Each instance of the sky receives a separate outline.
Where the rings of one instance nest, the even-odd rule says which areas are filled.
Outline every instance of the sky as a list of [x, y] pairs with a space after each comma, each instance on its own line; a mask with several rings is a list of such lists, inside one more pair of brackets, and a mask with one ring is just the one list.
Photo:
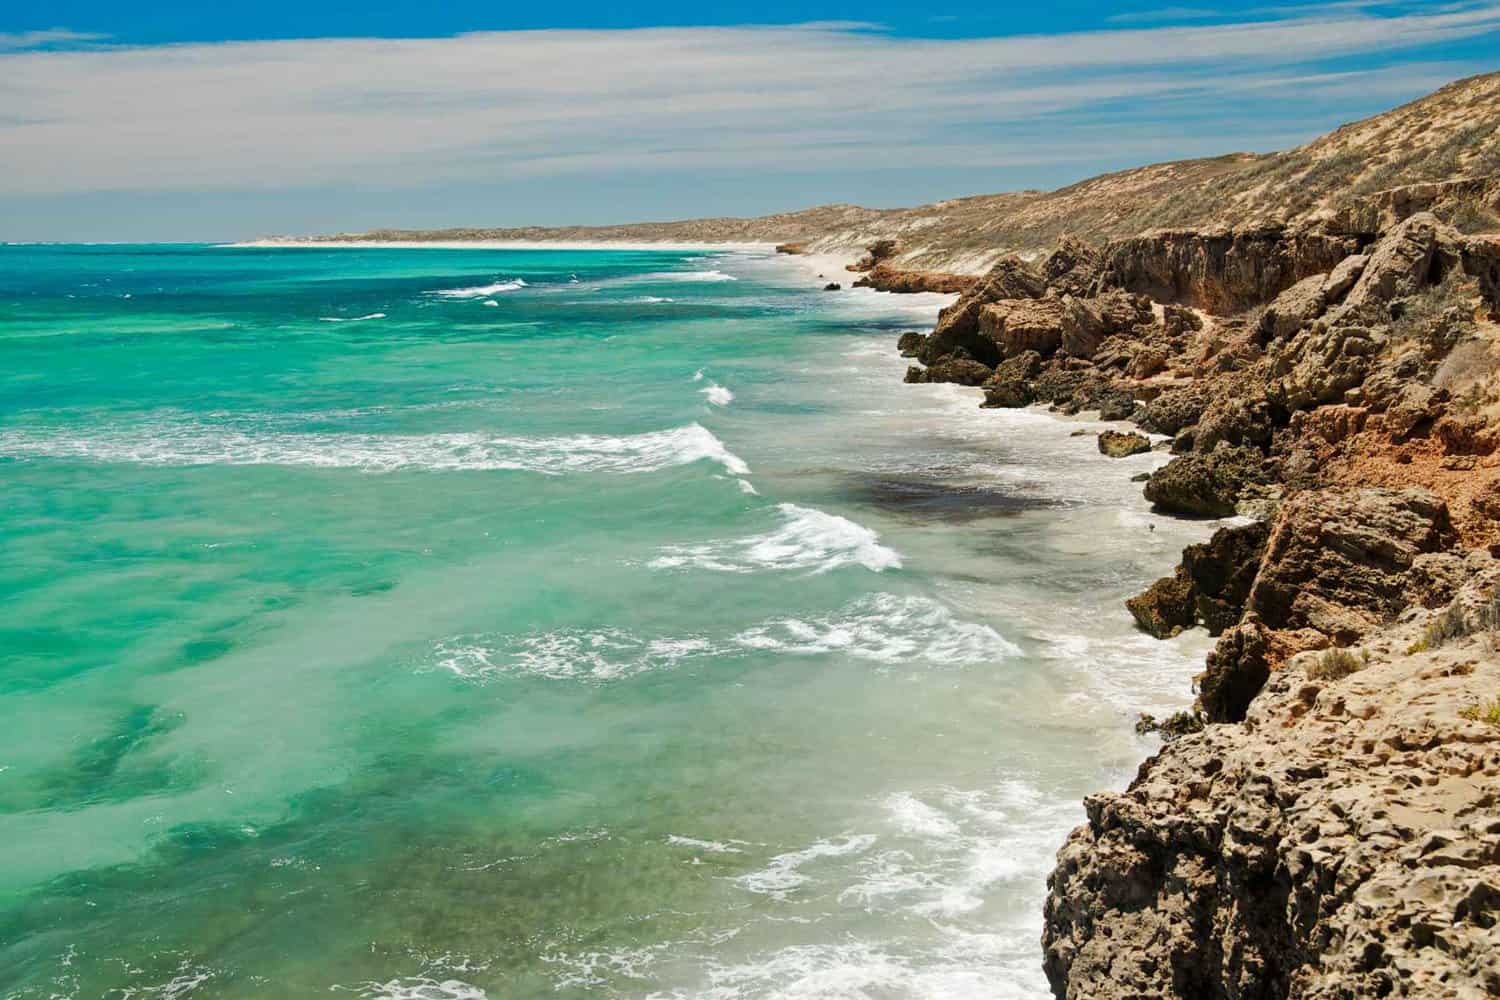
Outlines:
[[1500, 1], [1451, 3], [1261, 2], [1167, 6], [1157, 3], [904, 3], [675, 2], [510, 4], [397, 0], [207, 4], [199, 0], [18, 0], [0, 8], [0, 240], [127, 241], [215, 240], [398, 227], [557, 225], [758, 214], [838, 201], [885, 207], [1022, 188], [1056, 188], [1104, 171], [1177, 158], [1288, 148], [1337, 126], [1420, 96], [1455, 78], [1500, 69]]

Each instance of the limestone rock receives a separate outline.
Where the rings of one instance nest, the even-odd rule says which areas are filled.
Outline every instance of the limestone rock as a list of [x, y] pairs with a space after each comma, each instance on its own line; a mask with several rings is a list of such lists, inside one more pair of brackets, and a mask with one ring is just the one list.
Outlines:
[[1139, 421], [1140, 426], [1148, 432], [1175, 435], [1184, 428], [1196, 424], [1211, 400], [1214, 392], [1213, 388], [1201, 380], [1193, 380], [1185, 385], [1167, 390], [1148, 403]]
[[918, 332], [910, 331], [902, 334], [898, 340], [897, 347], [902, 357], [916, 357], [928, 336]]
[[1378, 307], [1395, 299], [1411, 295], [1435, 280], [1434, 265], [1440, 243], [1450, 232], [1431, 213], [1415, 214], [1386, 232], [1369, 254], [1363, 272], [1346, 297], [1344, 307], [1356, 310]]
[[961, 358], [947, 358], [930, 365], [927, 370], [925, 381], [930, 382], [953, 383], [969, 386], [981, 386], [993, 375], [991, 367], [971, 359]]
[[935, 329], [922, 349], [921, 360], [929, 363], [963, 348], [980, 361], [994, 363], [1001, 359], [993, 341], [979, 334], [979, 312], [984, 305], [1006, 299], [1038, 298], [1045, 292], [1045, 284], [1041, 276], [1020, 258], [1012, 256], [1002, 259], [952, 305], [942, 309]]
[[1281, 407], [1293, 411], [1338, 401], [1348, 389], [1358, 386], [1370, 371], [1372, 360], [1383, 339], [1380, 334], [1359, 326], [1327, 326], [1318, 322], [1296, 334], [1290, 341], [1270, 355], [1270, 381], [1267, 387], [1267, 397]]
[[985, 400], [982, 406], [990, 408], [1014, 408], [1030, 405], [1035, 399], [1035, 393], [1030, 383], [1040, 371], [1042, 362], [1041, 356], [1035, 351], [1026, 351], [1001, 363], [995, 370], [993, 375], [983, 384]]
[[1325, 302], [1330, 303], [1340, 302], [1361, 276], [1369, 260], [1366, 254], [1355, 254], [1341, 260], [1325, 278], [1322, 285], [1322, 292]]
[[1007, 299], [981, 306], [978, 323], [981, 334], [995, 346], [998, 356], [1008, 358], [1027, 351], [1035, 351], [1044, 356], [1050, 356], [1061, 346], [1066, 307], [1059, 299]]

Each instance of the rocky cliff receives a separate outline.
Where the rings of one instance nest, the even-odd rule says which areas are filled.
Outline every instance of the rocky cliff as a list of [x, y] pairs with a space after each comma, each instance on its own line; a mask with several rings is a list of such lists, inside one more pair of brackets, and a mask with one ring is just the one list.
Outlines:
[[[1044, 934], [1047, 974], [1059, 998], [1477, 997], [1500, 994], [1500, 557], [1500, 304], [1495, 235], [1465, 234], [1430, 212], [1431, 190], [1388, 196], [1363, 230], [1347, 214], [1304, 223], [1164, 230], [1093, 245], [1069, 238], [1040, 260], [1004, 257], [944, 311], [931, 334], [904, 336], [899, 348], [915, 360], [907, 381], [953, 381], [982, 388], [985, 407], [1045, 404], [1071, 413], [1090, 409], [1169, 438], [1174, 457], [1144, 483], [1145, 496], [1166, 513], [1249, 517], [1184, 552], [1179, 569], [1127, 603], [1142, 628], [1161, 637], [1200, 624], [1220, 638], [1198, 681], [1196, 710], [1167, 727], [1174, 736], [1123, 792], [1093, 796], [1051, 879]], [[1102, 451], [1133, 446], [1111, 437]]]

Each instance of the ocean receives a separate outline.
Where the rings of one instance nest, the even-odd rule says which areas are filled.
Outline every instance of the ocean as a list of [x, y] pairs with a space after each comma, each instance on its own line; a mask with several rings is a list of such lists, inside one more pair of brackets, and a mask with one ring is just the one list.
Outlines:
[[1045, 998], [1039, 943], [1046, 875], [1088, 792], [1122, 785], [1154, 744], [1132, 731], [1137, 712], [1184, 708], [1208, 642], [1199, 632], [1161, 643], [1134, 630], [1121, 600], [1169, 569], [1213, 525], [1156, 517], [1130, 479], [1166, 457], [1104, 458], [1081, 431], [1110, 425], [1034, 411], [980, 411], [977, 389], [902, 384], [897, 335], [930, 326], [946, 296], [818, 291], [810, 272], [756, 252], [243, 248], [175, 246], [0, 246], [0, 997], [220, 997]]

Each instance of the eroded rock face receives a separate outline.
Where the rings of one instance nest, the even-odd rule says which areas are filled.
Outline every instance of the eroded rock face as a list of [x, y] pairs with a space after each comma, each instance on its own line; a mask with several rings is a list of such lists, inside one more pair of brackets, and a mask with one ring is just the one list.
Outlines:
[[1279, 294], [1263, 312], [1260, 323], [1261, 335], [1267, 339], [1282, 339], [1288, 337], [1321, 315], [1328, 302], [1325, 290], [1330, 275], [1316, 274], [1298, 282]]
[[1212, 399], [1214, 388], [1202, 380], [1195, 380], [1186, 384], [1166, 390], [1148, 403], [1138, 421], [1144, 429], [1153, 433], [1174, 435], [1186, 427], [1196, 424]]
[[1143, 592], [1128, 599], [1125, 604], [1140, 628], [1156, 638], [1169, 638], [1194, 625], [1195, 619], [1192, 588], [1190, 583], [1182, 574], [1160, 578]]
[[1059, 296], [1087, 297], [1098, 281], [1102, 260], [1099, 250], [1090, 244], [1072, 237], [1063, 236], [1057, 248], [1044, 260], [1042, 270], [1049, 294]]
[[1145, 294], [1158, 301], [1198, 306], [1214, 313], [1228, 314], [1270, 299], [1303, 278], [1327, 272], [1345, 258], [1361, 250], [1357, 238], [1311, 230], [1292, 230], [1278, 225], [1239, 230], [1201, 231], [1163, 231], [1112, 242], [1105, 248], [1100, 285]]
[[854, 287], [868, 287], [880, 291], [900, 293], [932, 292], [937, 293], [960, 293], [968, 290], [981, 280], [976, 276], [933, 271], [901, 269], [881, 263], [873, 266], [865, 275], [854, 282]]
[[980, 309], [978, 322], [980, 333], [993, 345], [988, 352], [1006, 358], [1028, 351], [1034, 351], [1043, 356], [1050, 356], [1061, 347], [1067, 307], [1058, 299], [1006, 299], [984, 305]]
[[983, 406], [993, 408], [1013, 408], [1027, 406], [1035, 400], [1035, 392], [1030, 382], [1041, 370], [1042, 358], [1037, 351], [1027, 351], [1005, 361], [996, 368], [993, 375], [984, 383], [985, 399]]
[[1374, 356], [1383, 342], [1383, 334], [1360, 326], [1331, 326], [1318, 323], [1301, 331], [1289, 342], [1271, 353], [1267, 397], [1290, 412], [1340, 401], [1346, 391], [1360, 384], [1371, 369]]
[[1328, 1000], [1370, 997], [1465, 1000], [1500, 994], [1500, 727], [1465, 718], [1462, 712], [1500, 689], [1500, 660], [1485, 653], [1487, 638], [1476, 635], [1410, 658], [1403, 652], [1421, 632], [1425, 616], [1383, 633], [1354, 658], [1356, 672], [1337, 680], [1314, 680], [1307, 671], [1324, 654], [1304, 652], [1271, 678], [1242, 725], [1217, 725], [1175, 739], [1144, 764], [1127, 791], [1088, 797], [1087, 823], [1075, 830], [1059, 853], [1045, 907], [1044, 962], [1055, 996], [1069, 1000], [1203, 1000]]

